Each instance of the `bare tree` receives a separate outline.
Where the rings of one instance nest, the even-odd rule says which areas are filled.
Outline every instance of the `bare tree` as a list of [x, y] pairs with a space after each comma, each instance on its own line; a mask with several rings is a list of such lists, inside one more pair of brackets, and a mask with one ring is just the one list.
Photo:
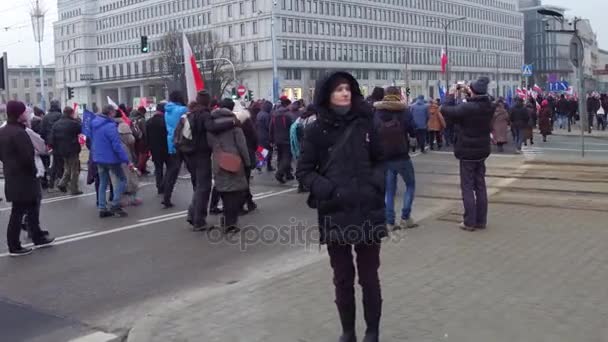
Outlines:
[[[202, 64], [201, 73], [205, 82], [206, 88], [212, 96], [222, 97], [228, 88], [236, 82], [232, 66], [225, 59], [229, 60], [233, 63], [236, 73], [237, 80], [244, 69], [244, 64], [237, 57], [234, 46], [228, 44], [220, 41], [215, 34], [208, 32], [196, 32], [187, 34], [188, 40], [197, 59]], [[161, 73], [168, 88], [171, 89], [185, 90], [185, 74], [183, 62], [182, 32], [173, 30], [166, 33], [163, 37], [161, 43], [162, 50], [161, 55], [162, 64], [160, 67]]]

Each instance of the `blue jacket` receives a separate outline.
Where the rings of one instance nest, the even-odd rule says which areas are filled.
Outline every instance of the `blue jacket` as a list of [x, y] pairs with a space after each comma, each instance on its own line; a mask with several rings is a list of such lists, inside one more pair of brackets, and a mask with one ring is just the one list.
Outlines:
[[429, 118], [429, 105], [422, 99], [418, 99], [415, 104], [411, 105], [410, 110], [413, 117], [416, 129], [427, 129], [427, 126]]
[[114, 164], [129, 163], [129, 158], [123, 147], [118, 131], [117, 124], [114, 120], [104, 115], [98, 115], [91, 121], [92, 135], [92, 159], [94, 163], [103, 164]]
[[168, 150], [169, 154], [175, 154], [177, 152], [173, 143], [174, 133], [177, 126], [182, 115], [187, 114], [187, 107], [172, 102], [168, 102], [165, 107], [165, 123], [167, 131], [167, 138]]

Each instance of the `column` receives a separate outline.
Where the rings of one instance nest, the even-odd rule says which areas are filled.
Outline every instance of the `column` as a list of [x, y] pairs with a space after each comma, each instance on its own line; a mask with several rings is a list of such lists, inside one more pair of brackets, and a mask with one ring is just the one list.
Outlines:
[[145, 92], [145, 87], [147, 87], [143, 84], [140, 84], [139, 87], [139, 96], [142, 97], [146, 97]]
[[123, 103], [124, 99], [124, 89], [122, 87], [118, 87], [117, 89], [118, 93], [117, 104], [119, 104]]

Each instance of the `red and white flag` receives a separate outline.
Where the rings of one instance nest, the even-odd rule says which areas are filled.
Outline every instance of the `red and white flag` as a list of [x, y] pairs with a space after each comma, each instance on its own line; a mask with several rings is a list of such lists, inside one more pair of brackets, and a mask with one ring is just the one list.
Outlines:
[[534, 84], [533, 89], [536, 93], [540, 94], [543, 93], [543, 89], [536, 84]]
[[187, 38], [186, 34], [184, 32], [183, 37], [183, 51], [185, 70], [185, 75], [187, 90], [188, 100], [189, 102], [196, 101], [197, 92], [204, 89], [204, 82], [196, 62], [196, 58], [192, 50]]
[[448, 57], [446, 52], [445, 49], [442, 48], [441, 57], [441, 67], [442, 73], [446, 73], [447, 66], [448, 62]]
[[78, 113], [78, 103], [74, 102], [73, 105], [73, 109], [75, 113]]
[[141, 97], [140, 99], [139, 106], [142, 107], [147, 108], [147, 98], [145, 97]]
[[107, 100], [109, 105], [110, 105], [116, 110], [120, 112], [123, 120], [127, 125], [131, 126], [131, 121], [128, 117], [116, 103], [108, 96], [107, 95]]

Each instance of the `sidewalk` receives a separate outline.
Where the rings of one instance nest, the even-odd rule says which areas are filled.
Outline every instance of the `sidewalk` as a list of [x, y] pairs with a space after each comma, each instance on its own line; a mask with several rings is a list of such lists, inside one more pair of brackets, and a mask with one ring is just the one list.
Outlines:
[[[382, 341], [528, 342], [533, 341], [569, 342], [576, 341], [608, 341], [608, 253], [608, 211], [589, 211], [491, 203], [488, 231], [469, 233], [456, 228], [460, 218], [459, 209], [448, 209], [423, 222], [420, 228], [396, 233], [383, 247], [381, 273], [384, 302], [382, 326]], [[330, 265], [324, 254], [317, 254], [318, 260], [308, 265], [257, 283], [240, 283], [213, 290], [202, 290], [185, 300], [176, 301], [141, 319], [131, 330], [128, 341], [133, 342], [175, 341], [236, 342], [336, 341], [340, 330], [334, 299]], [[359, 313], [357, 330], [362, 337], [365, 326]]]
[[[574, 126], [571, 128], [571, 132], [569, 132], [565, 129], [554, 129], [552, 133], [552, 135], [557, 136], [575, 136], [580, 137], [581, 135], [580, 127], [578, 126]], [[589, 137], [603, 139], [608, 139], [608, 130], [603, 131], [597, 130], [594, 127], [591, 134], [589, 134], [586, 130], [585, 133], [585, 137]]]

